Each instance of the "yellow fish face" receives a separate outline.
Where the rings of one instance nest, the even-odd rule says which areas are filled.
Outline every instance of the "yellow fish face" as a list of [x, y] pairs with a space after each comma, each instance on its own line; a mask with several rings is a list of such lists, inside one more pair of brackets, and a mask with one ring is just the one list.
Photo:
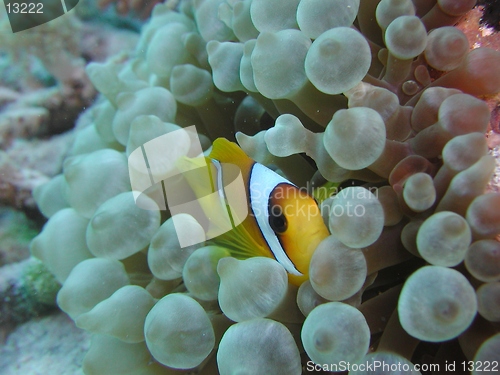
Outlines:
[[269, 202], [269, 225], [276, 235], [285, 253], [295, 267], [302, 275], [302, 276], [289, 273], [289, 279], [293, 284], [298, 285], [308, 279], [308, 270], [311, 257], [316, 248], [321, 241], [330, 234], [323, 222], [318, 206], [313, 198], [303, 191], [295, 186], [290, 184], [283, 183], [276, 186], [270, 195]]

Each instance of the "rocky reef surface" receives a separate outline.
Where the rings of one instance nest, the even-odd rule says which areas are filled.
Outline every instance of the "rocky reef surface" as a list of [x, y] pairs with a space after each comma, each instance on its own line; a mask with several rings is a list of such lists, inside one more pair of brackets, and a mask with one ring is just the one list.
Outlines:
[[[339, 1], [301, 0], [181, 0], [156, 5], [134, 48], [107, 58], [104, 47], [88, 65], [79, 58], [90, 54], [68, 48], [64, 37], [56, 45], [57, 54], [45, 62], [38, 43], [31, 49], [59, 85], [37, 90], [36, 100], [21, 86], [5, 90], [5, 169], [18, 178], [6, 179], [3, 202], [27, 212], [38, 209], [48, 221], [31, 243], [31, 269], [46, 276], [41, 283], [25, 268], [12, 279], [44, 292], [29, 293], [53, 306], [53, 301], [92, 338], [66, 325], [59, 332], [52, 327], [65, 319], [60, 315], [37, 321], [28, 322], [8, 338], [0, 368], [11, 371], [16, 356], [27, 370], [31, 365], [17, 348], [23, 336], [73, 335], [84, 344], [53, 349], [69, 359], [50, 371], [73, 373], [83, 350], [82, 371], [86, 374], [235, 374], [290, 374], [338, 370], [343, 360], [352, 365], [349, 374], [362, 374], [360, 364], [379, 362], [403, 366], [406, 374], [443, 373], [447, 363], [499, 361], [500, 253], [500, 197], [498, 190], [498, 93], [500, 89], [500, 53], [492, 30], [478, 26], [478, 13], [470, 12], [476, 1], [424, 0]], [[133, 191], [133, 178], [142, 172], [129, 158], [140, 146], [172, 131], [187, 135], [165, 152], [177, 153], [195, 147], [187, 127], [195, 125], [205, 152], [218, 136], [237, 141], [246, 154], [308, 191], [318, 200], [327, 234], [307, 261], [306, 281], [297, 282], [274, 257], [243, 257], [232, 247], [207, 238], [206, 228], [190, 215], [172, 216], [162, 208], [161, 183], [141, 192]], [[50, 151], [18, 156], [21, 142], [38, 142], [47, 135]], [[118, 11], [141, 10], [148, 15], [150, 3], [118, 1]], [[177, 236], [180, 229], [199, 242], [183, 248]], [[33, 166], [46, 156], [50, 169]], [[350, 206], [362, 209], [363, 215], [348, 214]], [[66, 131], [85, 107], [74, 130]], [[170, 162], [165, 173], [174, 173], [178, 166]], [[53, 67], [58, 60], [72, 72]], [[20, 118], [18, 108], [33, 117]]]

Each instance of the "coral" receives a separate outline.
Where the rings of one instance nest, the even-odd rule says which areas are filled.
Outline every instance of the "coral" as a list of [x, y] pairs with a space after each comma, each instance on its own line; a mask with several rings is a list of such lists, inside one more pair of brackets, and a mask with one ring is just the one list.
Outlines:
[[[84, 72], [85, 62], [81, 57], [80, 42], [79, 44], [81, 25], [80, 21], [71, 14], [65, 17], [60, 17], [51, 22], [17, 33], [2, 33], [1, 41], [2, 51], [7, 53], [12, 65], [16, 63], [22, 65], [26, 71], [30, 71], [30, 64], [34, 65], [37, 60], [42, 63], [44, 68], [59, 84], [58, 94], [62, 97], [57, 109], [73, 113], [73, 118], [80, 112], [82, 108], [90, 104], [95, 95], [95, 91]], [[40, 87], [43, 82], [29, 82], [30, 76], [25, 74], [20, 75], [15, 88], [24, 92], [31, 87]], [[7, 18], [3, 7], [0, 14], [1, 23], [3, 28], [7, 27]], [[31, 102], [31, 106], [37, 105]]]
[[2, 207], [0, 211], [0, 266], [17, 262], [29, 257], [29, 248], [31, 240], [38, 234], [38, 230], [32, 222], [27, 219], [26, 215], [10, 208]]
[[6, 375], [13, 375], [18, 373], [53, 372], [60, 374], [74, 374], [81, 373], [81, 363], [85, 353], [88, 349], [90, 342], [90, 334], [76, 327], [71, 319], [63, 313], [54, 313], [47, 316], [31, 320], [19, 326], [10, 334], [0, 350], [0, 371]]
[[0, 291], [0, 326], [12, 328], [15, 325], [55, 310], [56, 306], [56, 296], [61, 286], [52, 274], [41, 261], [31, 258], [22, 263], [18, 275], [10, 277]]
[[[109, 6], [114, 3], [115, 5], [116, 11], [118, 14], [123, 16], [129, 14], [139, 18], [143, 20], [148, 18], [150, 15], [152, 10], [157, 3], [161, 3], [163, 1], [159, 0], [147, 1], [143, 0], [139, 1], [133, 0], [98, 0], [98, 5], [101, 10]], [[179, 2], [179, 0], [167, 0], [166, 2], [173, 10]]]
[[[485, 100], [500, 92], [500, 52], [484, 47], [470, 48], [463, 33], [453, 26], [476, 4], [469, 0], [398, 0], [325, 2], [312, 0], [183, 0], [173, 11], [170, 3], [156, 5], [132, 55], [120, 54], [104, 62], [89, 64], [85, 70], [102, 97], [89, 114], [91, 123], [78, 131], [62, 173], [35, 191], [35, 200], [48, 221], [30, 248], [63, 285], [57, 296], [58, 305], [94, 337], [82, 367], [87, 374], [110, 373], [160, 374], [181, 373], [188, 369], [200, 374], [265, 373], [299, 374], [309, 358], [322, 368], [350, 362], [385, 360], [398, 363], [455, 360], [461, 353], [450, 354], [450, 344], [460, 348], [467, 359], [493, 360], [498, 358], [498, 308], [500, 201], [498, 193], [484, 194], [496, 165], [484, 138], [492, 115]], [[190, 200], [203, 186], [189, 186], [174, 178], [183, 164], [173, 157], [197, 156], [200, 146], [207, 153], [216, 136], [238, 141], [243, 151], [320, 199], [321, 216], [330, 233], [317, 247], [308, 265], [310, 278], [298, 287], [290, 282], [283, 264], [269, 257], [244, 258], [237, 246], [238, 228], [229, 234], [225, 243], [210, 236], [218, 215], [208, 215], [205, 221], [185, 213], [172, 216], [165, 208], [164, 193], [174, 179]], [[174, 131], [181, 136], [159, 152], [160, 164], [149, 147]], [[192, 138], [191, 124], [195, 126], [201, 140]], [[129, 156], [148, 155], [139, 160]]]
[[331, 302], [322, 304], [311, 311], [304, 322], [302, 330], [301, 337], [305, 350], [313, 361], [318, 364], [338, 363], [344, 361], [355, 363], [360, 361], [368, 350], [370, 339], [370, 330], [362, 313], [354, 307], [340, 302]]
[[34, 204], [31, 192], [35, 186], [45, 183], [48, 179], [47, 177], [37, 171], [31, 170], [26, 168], [20, 169], [18, 165], [11, 160], [7, 153], [1, 151], [0, 158], [1, 183], [0, 198], [3, 204], [6, 204], [17, 208], [32, 207], [35, 205]]
[[60, 284], [55, 279], [52, 275], [41, 262], [32, 262], [24, 271], [20, 281], [20, 288], [21, 292], [27, 299], [30, 298], [35, 300], [40, 303], [53, 306], [55, 302], [55, 298], [60, 288]]
[[[68, 130], [73, 128], [76, 122], [78, 127], [84, 127], [85, 115], [80, 116], [81, 112], [92, 104], [97, 93], [85, 72], [86, 59], [106, 59], [109, 53], [113, 53], [112, 47], [106, 53], [101, 49], [95, 51], [96, 32], [100, 34], [99, 40], [102, 45], [107, 46], [111, 43], [120, 50], [130, 49], [131, 45], [135, 45], [137, 35], [118, 33], [82, 22], [71, 13], [38, 27], [17, 33], [3, 32], [0, 39], [0, 200], [2, 204], [29, 211], [35, 211], [35, 206], [32, 196], [33, 189], [62, 171], [62, 160], [67, 156], [70, 146], [73, 142], [73, 136]], [[0, 28], [9, 28], [4, 8], [0, 8]], [[85, 33], [85, 43], [80, 41]]]

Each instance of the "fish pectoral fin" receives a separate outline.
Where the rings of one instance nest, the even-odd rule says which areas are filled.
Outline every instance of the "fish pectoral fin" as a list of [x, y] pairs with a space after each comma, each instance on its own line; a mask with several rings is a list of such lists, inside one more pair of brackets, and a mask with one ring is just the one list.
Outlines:
[[252, 226], [257, 224], [252, 224], [253, 217], [249, 217], [232, 230], [225, 233], [213, 239], [213, 242], [219, 245], [230, 249], [232, 256], [241, 259], [245, 259], [250, 257], [259, 256], [272, 257], [272, 254], [269, 248], [265, 242], [258, 228], [253, 228]]

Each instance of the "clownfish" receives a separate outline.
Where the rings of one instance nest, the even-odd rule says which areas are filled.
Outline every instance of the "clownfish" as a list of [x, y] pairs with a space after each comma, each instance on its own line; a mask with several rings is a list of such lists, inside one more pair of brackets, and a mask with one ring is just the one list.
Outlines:
[[[330, 234], [323, 221], [319, 208], [315, 200], [292, 183], [275, 172], [250, 158], [237, 144], [224, 138], [219, 138], [214, 141], [211, 152], [204, 160], [211, 170], [212, 192], [217, 191], [222, 196], [218, 197], [227, 202], [229, 192], [225, 187], [230, 179], [225, 173], [224, 165], [235, 165], [241, 173], [246, 198], [245, 218], [230, 230], [215, 237], [209, 242], [229, 249], [232, 256], [241, 259], [257, 256], [266, 256], [276, 259], [285, 269], [292, 284], [299, 285], [308, 279], [308, 270], [311, 257], [318, 244]], [[217, 224], [220, 217], [216, 208], [217, 202], [205, 200], [202, 207], [211, 222]], [[189, 184], [197, 196], [208, 195], [203, 191], [208, 186], [193, 176], [187, 178]]]

